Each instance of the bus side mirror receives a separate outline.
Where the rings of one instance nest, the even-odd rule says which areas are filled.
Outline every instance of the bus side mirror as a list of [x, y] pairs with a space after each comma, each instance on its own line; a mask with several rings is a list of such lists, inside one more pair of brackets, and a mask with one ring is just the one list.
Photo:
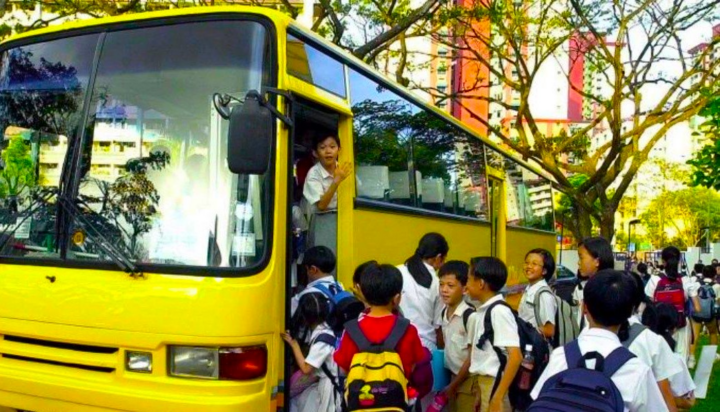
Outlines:
[[250, 91], [245, 98], [244, 104], [233, 107], [229, 119], [227, 160], [229, 169], [233, 174], [253, 174], [260, 175], [266, 173], [270, 166], [273, 137], [273, 125], [275, 117], [270, 109], [262, 104], [260, 94], [255, 91]]

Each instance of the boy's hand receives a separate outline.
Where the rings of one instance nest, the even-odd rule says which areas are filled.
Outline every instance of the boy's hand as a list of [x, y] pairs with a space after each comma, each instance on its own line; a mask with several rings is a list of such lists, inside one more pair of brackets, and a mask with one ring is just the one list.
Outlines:
[[337, 166], [334, 173], [334, 182], [338, 184], [347, 178], [352, 172], [352, 167], [349, 162], [345, 162]]
[[282, 338], [293, 348], [298, 347], [299, 349], [299, 344], [289, 333], [289, 331], [285, 331], [287, 332], [282, 332], [280, 333]]
[[457, 389], [455, 385], [451, 384], [450, 384], [444, 389], [443, 390], [444, 394], [449, 398], [447, 399], [453, 399], [456, 397], [457, 393]]
[[498, 397], [493, 397], [490, 401], [488, 409], [488, 412], [502, 412], [502, 399]]

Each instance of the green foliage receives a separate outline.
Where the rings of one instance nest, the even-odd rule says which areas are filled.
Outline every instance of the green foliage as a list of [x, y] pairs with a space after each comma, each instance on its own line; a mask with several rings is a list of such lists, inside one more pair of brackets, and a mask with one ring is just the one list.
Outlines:
[[708, 104], [700, 111], [699, 115], [705, 118], [704, 122], [700, 125], [700, 132], [709, 142], [696, 154], [695, 158], [687, 162], [692, 166], [692, 185], [720, 190], [720, 96], [711, 89], [708, 89], [703, 92], [710, 97]]
[[36, 186], [37, 182], [37, 177], [35, 171], [35, 164], [32, 159], [30, 147], [21, 136], [16, 136], [11, 138], [9, 145], [2, 153], [2, 159], [4, 163], [4, 167], [0, 173], [0, 197], [4, 198], [9, 197], [16, 197], [22, 194], [26, 189], [30, 189]]

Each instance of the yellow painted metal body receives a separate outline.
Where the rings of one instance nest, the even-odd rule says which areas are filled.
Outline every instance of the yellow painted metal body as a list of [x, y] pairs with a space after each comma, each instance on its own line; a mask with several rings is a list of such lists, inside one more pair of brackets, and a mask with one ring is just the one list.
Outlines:
[[[0, 264], [0, 362], [0, 406], [37, 411], [85, 411], [108, 410], [169, 411], [271, 411], [283, 405], [281, 384], [284, 376], [284, 344], [278, 333], [285, 329], [285, 290], [289, 160], [288, 147], [289, 129], [278, 123], [275, 168], [275, 182], [272, 250], [269, 265], [258, 274], [240, 278], [224, 278], [152, 274], [136, 280], [119, 271], [64, 268], [60, 267]], [[347, 286], [357, 264], [372, 259], [400, 265], [415, 250], [418, 240], [425, 232], [436, 231], [446, 236], [451, 247], [449, 259], [463, 259], [490, 254], [490, 225], [481, 222], [473, 223], [353, 208], [354, 185], [341, 186], [338, 201], [338, 274]], [[24, 38], [79, 28], [158, 18], [210, 13], [241, 13], [263, 15], [274, 23], [277, 34], [278, 87], [341, 113], [340, 134], [343, 149], [341, 161], [352, 161], [352, 114], [348, 101], [285, 74], [286, 28], [293, 23], [288, 17], [268, 9], [252, 7], [217, 7], [174, 10], [76, 22], [22, 34]], [[268, 350], [268, 371], [264, 378], [244, 382], [212, 381], [168, 377], [167, 348], [169, 344], [197, 346], [237, 346], [266, 345]], [[554, 251], [552, 234], [512, 229], [500, 236], [499, 255], [507, 257], [513, 282], [521, 281], [520, 270], [526, 249], [542, 246]], [[153, 369], [151, 373], [126, 372], [124, 365], [127, 351], [143, 351], [153, 353]], [[14, 341], [6, 336], [108, 349], [100, 353]], [[28, 359], [43, 359], [45, 363], [29, 362]], [[45, 276], [54, 276], [56, 280], [50, 283]]]

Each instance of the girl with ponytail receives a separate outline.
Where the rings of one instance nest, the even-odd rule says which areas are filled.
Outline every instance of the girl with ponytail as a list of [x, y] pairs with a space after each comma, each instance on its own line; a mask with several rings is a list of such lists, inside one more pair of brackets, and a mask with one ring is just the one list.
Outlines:
[[690, 300], [696, 311], [700, 311], [700, 302], [698, 298], [699, 284], [690, 280], [687, 276], [682, 277], [679, 271], [682, 255], [679, 249], [673, 246], [669, 246], [662, 250], [661, 255], [664, 272], [658, 277], [651, 277], [645, 288], [646, 295], [656, 303], [666, 303], [674, 306], [679, 315], [674, 338], [676, 345], [675, 352], [688, 362], [690, 367], [694, 367], [694, 357], [690, 353], [690, 348], [692, 337], [692, 333], [686, 310], [687, 304]]
[[431, 351], [437, 348], [438, 330], [439, 326], [437, 323], [443, 306], [439, 294], [439, 281], [435, 273], [441, 267], [449, 251], [449, 247], [445, 238], [437, 233], [427, 233], [422, 237], [414, 254], [407, 259], [403, 265], [397, 266], [403, 276], [403, 290], [400, 308], [404, 316], [417, 328], [423, 345]]

